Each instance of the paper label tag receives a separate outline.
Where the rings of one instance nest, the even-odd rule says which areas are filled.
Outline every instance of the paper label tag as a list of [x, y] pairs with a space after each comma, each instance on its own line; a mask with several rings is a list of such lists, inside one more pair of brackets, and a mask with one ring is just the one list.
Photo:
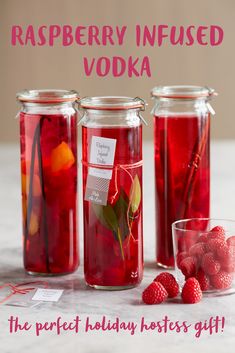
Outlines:
[[38, 288], [36, 292], [32, 298], [33, 301], [43, 301], [52, 302], [56, 302], [59, 300], [63, 293], [63, 290], [51, 289]]
[[[112, 177], [112, 170], [108, 169], [103, 169], [92, 167], [90, 167], [88, 171], [87, 183], [86, 185], [85, 200], [93, 202], [102, 205], [106, 205], [109, 187], [110, 180]], [[116, 146], [116, 139], [104, 138], [105, 137], [92, 136], [90, 151], [90, 163], [104, 166], [106, 165], [113, 166]]]
[[[92, 139], [91, 143], [90, 156], [90, 163], [100, 165], [113, 165], [116, 145], [116, 139], [112, 139], [108, 138], [93, 136]], [[110, 180], [112, 176], [112, 170], [106, 169], [93, 168], [89, 168], [89, 170], [88, 174], [96, 177], [108, 179]]]

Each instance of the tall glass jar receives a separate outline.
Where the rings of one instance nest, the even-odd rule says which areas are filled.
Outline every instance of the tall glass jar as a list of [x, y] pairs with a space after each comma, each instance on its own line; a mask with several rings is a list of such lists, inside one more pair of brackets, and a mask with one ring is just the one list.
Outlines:
[[164, 267], [174, 267], [174, 262], [171, 226], [173, 222], [180, 219], [191, 218], [209, 217], [210, 207], [210, 114], [214, 112], [208, 102], [215, 93], [214, 90], [206, 87], [188, 86], [164, 86], [162, 87], [155, 87], [152, 91], [152, 95], [155, 99], [155, 105], [152, 111], [154, 116], [155, 176], [156, 208], [156, 226], [157, 230], [156, 239], [157, 247], [156, 256], [158, 265]]
[[82, 124], [83, 164], [83, 196], [84, 232], [84, 265], [85, 277], [87, 284], [98, 289], [107, 289], [112, 290], [130, 288], [140, 283], [143, 273], [142, 198], [142, 120], [140, 111], [144, 109], [144, 103], [140, 98], [118, 97], [86, 97], [79, 102], [83, 112]]
[[28, 90], [17, 93], [17, 98], [22, 104], [19, 115], [20, 129], [21, 164], [22, 196], [24, 267], [29, 274], [46, 275], [58, 275], [73, 272], [79, 265], [77, 224], [77, 117], [75, 106], [78, 96], [77, 92], [60, 90]]

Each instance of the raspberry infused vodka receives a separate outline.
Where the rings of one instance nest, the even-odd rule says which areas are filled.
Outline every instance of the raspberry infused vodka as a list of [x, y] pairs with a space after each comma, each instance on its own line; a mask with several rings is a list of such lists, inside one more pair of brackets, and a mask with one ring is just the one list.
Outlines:
[[175, 221], [184, 218], [188, 218], [209, 217], [210, 205], [210, 113], [213, 112], [208, 102], [209, 98], [215, 93], [211, 89], [193, 86], [171, 86], [167, 87], [157, 87], [153, 89], [152, 94], [156, 99], [156, 105], [153, 110], [154, 118], [154, 140], [155, 172], [156, 212], [157, 238], [156, 236], [157, 248], [156, 256], [158, 265], [165, 267], [174, 267], [174, 261], [171, 224]]
[[77, 120], [74, 104], [77, 98], [77, 93], [73, 91], [55, 91], [42, 90], [38, 91], [24, 91], [18, 94], [17, 98], [22, 102], [22, 109], [19, 115], [20, 125], [21, 167], [22, 193], [23, 226], [24, 267], [29, 274], [51, 275], [65, 274], [75, 271], [79, 263], [78, 250], [77, 227], [77, 134], [76, 130]]
[[84, 265], [85, 277], [87, 284], [99, 289], [123, 289], [132, 287], [140, 283], [143, 273], [142, 194], [142, 125], [139, 111], [145, 106], [142, 100], [125, 97], [93, 97], [82, 99], [80, 104], [85, 111], [83, 118], [82, 134], [83, 148], [83, 184], [84, 242]]

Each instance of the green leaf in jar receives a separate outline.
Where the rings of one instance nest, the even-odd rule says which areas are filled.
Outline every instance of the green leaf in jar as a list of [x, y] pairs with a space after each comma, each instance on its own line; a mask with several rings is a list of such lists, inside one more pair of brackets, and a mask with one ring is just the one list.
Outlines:
[[95, 212], [96, 216], [102, 225], [112, 231], [113, 234], [115, 238], [119, 243], [122, 258], [124, 261], [124, 254], [122, 240], [121, 232], [119, 226], [118, 219], [114, 210], [110, 204], [109, 206], [109, 204], [105, 206], [99, 205], [92, 203], [94, 212]]
[[92, 206], [97, 218], [103, 226], [109, 229], [114, 232], [117, 232], [118, 226], [118, 220], [116, 215], [111, 205], [107, 205], [105, 206], [92, 203]]
[[128, 215], [128, 198], [123, 189], [121, 189], [120, 195], [115, 205], [114, 206], [114, 210], [117, 216], [120, 230], [121, 236], [123, 240], [129, 235], [130, 231], [128, 225], [127, 217]]
[[141, 188], [139, 179], [137, 174], [136, 174], [132, 183], [130, 191], [129, 199], [131, 211], [134, 213], [138, 210], [141, 200]]

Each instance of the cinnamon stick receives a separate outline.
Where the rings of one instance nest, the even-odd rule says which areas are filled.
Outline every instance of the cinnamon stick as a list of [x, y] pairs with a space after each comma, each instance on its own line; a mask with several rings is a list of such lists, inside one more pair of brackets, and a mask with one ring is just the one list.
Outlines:
[[196, 177], [197, 171], [200, 165], [201, 160], [204, 152], [208, 137], [209, 131], [210, 121], [209, 116], [206, 120], [205, 126], [200, 140], [196, 145], [196, 149], [194, 149], [191, 160], [190, 164], [189, 173], [187, 178], [186, 185], [183, 196], [183, 205], [180, 213], [178, 219], [182, 219], [186, 218], [188, 210], [189, 205], [190, 205], [194, 188]]

